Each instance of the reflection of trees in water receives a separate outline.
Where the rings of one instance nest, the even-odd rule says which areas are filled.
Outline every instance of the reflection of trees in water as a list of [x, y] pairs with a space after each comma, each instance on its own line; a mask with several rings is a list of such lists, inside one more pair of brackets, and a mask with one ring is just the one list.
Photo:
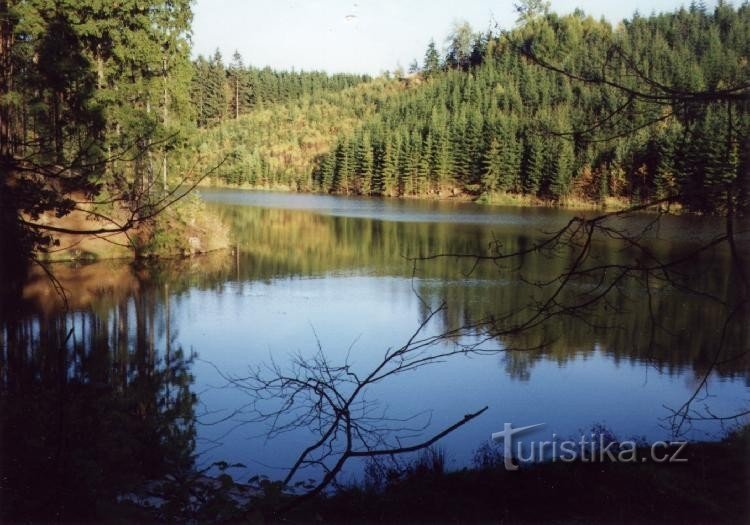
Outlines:
[[[675, 373], [690, 367], [699, 376], [710, 366], [715, 352], [716, 334], [721, 331], [725, 318], [724, 312], [698, 295], [673, 291], [651, 295], [651, 305], [660, 325], [652, 334], [648, 295], [634, 283], [613, 292], [607, 301], [596, 302], [584, 312], [569, 316], [562, 315], [511, 338], [501, 338], [502, 345], [509, 348], [528, 349], [543, 347], [540, 351], [512, 352], [504, 356], [508, 370], [513, 377], [526, 378], [533, 363], [542, 358], [564, 363], [577, 355], [600, 350], [617, 361], [646, 362], [663, 372]], [[470, 285], [462, 283], [444, 285], [438, 282], [428, 281], [421, 284], [419, 291], [433, 306], [444, 300], [448, 306], [442, 319], [444, 327], [452, 329], [508, 313], [508, 323], [521, 322], [527, 312], [523, 306], [532, 304], [541, 291], [534, 286], [509, 279], [495, 283], [489, 280]], [[727, 345], [738, 357], [717, 366], [715, 371], [724, 376], [747, 375], [750, 365], [749, 355], [741, 353], [750, 334], [750, 324], [736, 323], [729, 327]], [[703, 282], [691, 281], [694, 287], [711, 290], [719, 296], [730, 296], [733, 286], [730, 272], [712, 264], [701, 275]], [[543, 279], [558, 260], [537, 259], [525, 261], [523, 269], [524, 278]], [[562, 302], [579, 291], [568, 288], [561, 298]]]
[[[233, 227], [239, 250], [180, 261], [171, 261], [135, 270], [131, 266], [102, 263], [81, 269], [60, 268], [56, 271], [73, 298], [85, 298], [86, 304], [78, 305], [106, 316], [113, 297], [122, 304], [130, 295], [148, 303], [164, 303], [164, 286], [174, 295], [193, 288], [221, 290], [225, 282], [248, 283], [292, 276], [318, 276], [333, 272], [362, 271], [370, 275], [411, 278], [414, 267], [403, 255], [417, 256], [433, 253], [472, 253], [499, 240], [506, 252], [518, 251], [538, 241], [551, 226], [504, 225], [481, 227], [469, 224], [392, 222], [358, 218], [327, 216], [300, 211], [236, 206], [215, 207]], [[517, 339], [501, 341], [506, 345], [527, 349], [545, 345], [544, 352], [531, 352], [532, 358], [513, 353], [507, 359], [523, 359], [526, 372], [511, 375], [521, 378], [541, 355], [561, 362], [598, 348], [617, 359], [644, 361], [668, 373], [691, 367], [698, 373], [710, 364], [716, 332], [723, 321], [722, 313], [700, 297], [672, 289], [651, 294], [652, 307], [663, 328], [655, 331], [651, 341], [648, 296], [634, 280], [603, 301], [593, 304], [583, 321], [579, 316], [557, 316], [554, 321], [524, 332]], [[441, 311], [442, 330], [469, 325], [477, 320], [510, 313], [522, 317], [524, 310], [542, 292], [531, 283], [560, 275], [570, 263], [571, 253], [562, 251], [552, 257], [531, 253], [504, 265], [484, 264], [472, 269], [472, 261], [445, 257], [419, 263], [416, 269], [415, 289], [433, 309], [445, 300], [447, 307]], [[706, 254], [691, 264], [705, 267], [704, 272], [691, 271], [690, 287], [709, 291], [723, 298], [734, 290], [727, 253]], [[26, 288], [25, 294], [34, 311], [51, 311], [46, 301], [55, 296], [41, 276]], [[593, 255], [603, 264], [626, 261], [632, 256], [617, 243], [598, 242]], [[660, 238], [651, 243], [655, 254], [673, 258], [692, 245], [687, 242], [665, 242]], [[750, 367], [747, 355], [718, 367], [719, 374], [745, 374]], [[729, 335], [729, 346], [739, 349], [748, 336], [748, 325], [736, 324]], [[684, 236], [678, 225], [665, 233], [655, 229], [654, 237]], [[152, 311], [149, 322], [164, 323], [164, 316]], [[151, 304], [143, 304], [141, 310], [155, 307]], [[144, 323], [136, 323], [140, 330], [146, 329]], [[511, 365], [510, 370], [520, 370], [519, 365]]]
[[[35, 316], [6, 322], [2, 327], [0, 343], [0, 403], [2, 446], [2, 519], [74, 520], [106, 516], [107, 508], [115, 503], [117, 495], [132, 490], [146, 481], [192, 470], [194, 454], [194, 395], [190, 389], [192, 381], [189, 369], [193, 357], [172, 346], [173, 338], [162, 310], [153, 296], [156, 290], [142, 289], [130, 297], [120, 298], [104, 307], [106, 301], [100, 297], [94, 311]], [[156, 350], [159, 337], [167, 341], [164, 351]]]
[[[477, 254], [499, 240], [505, 253], [521, 251], [545, 237], [555, 220], [565, 223], [565, 214], [556, 219], [540, 210], [545, 224], [481, 226], [446, 222], [392, 222], [358, 218], [329, 216], [291, 210], [255, 208], [244, 206], [217, 206], [237, 236], [240, 251], [233, 266], [214, 278], [249, 282], [293, 275], [321, 275], [334, 271], [365, 271], [377, 275], [412, 276], [413, 266], [403, 255], [416, 257], [434, 254]], [[662, 325], [651, 340], [648, 297], [642, 286], [633, 280], [606, 300], [596, 303], [582, 316], [557, 316], [553, 321], [527, 331], [512, 341], [502, 341], [507, 345], [528, 349], [544, 345], [544, 352], [533, 352], [529, 355], [511, 354], [505, 359], [525, 362], [508, 366], [514, 377], [523, 377], [542, 355], [562, 362], [579, 353], [600, 349], [618, 359], [645, 361], [669, 374], [691, 366], [697, 373], [707, 368], [713, 356], [716, 335], [724, 320], [723, 313], [702, 297], [672, 289], [652, 294], [652, 309]], [[473, 260], [444, 257], [418, 263], [416, 289], [433, 309], [444, 301], [448, 307], [441, 311], [444, 331], [470, 325], [479, 320], [515, 312], [520, 320], [524, 310], [543, 294], [533, 283], [561, 276], [569, 265], [574, 252], [561, 250], [552, 257], [529, 252], [500, 267], [490, 263], [472, 267]], [[692, 260], [690, 287], [728, 298], [734, 287], [728, 254], [717, 250]], [[673, 259], [694, 246], [691, 236], [708, 235], [710, 231], [684, 233], [692, 218], [667, 218], [667, 226], [653, 229], [650, 246], [656, 256]], [[619, 242], [597, 241], [593, 257], [601, 264], [616, 264], [631, 260], [635, 253], [624, 250]], [[719, 374], [746, 373], [750, 366], [747, 355], [718, 367]], [[733, 326], [729, 338], [730, 347], [739, 349], [748, 336], [747, 324]], [[638, 230], [639, 221], [651, 220], [651, 216], [634, 217], [633, 229]], [[706, 268], [701, 273], [693, 270], [696, 265]], [[581, 290], [567, 289], [569, 296]], [[681, 240], [664, 242], [672, 236]]]
[[[55, 266], [55, 273], [69, 293], [74, 313], [65, 317], [46, 277], [33, 275], [0, 333], [0, 388], [4, 516], [23, 515], [81, 517], [99, 512], [101, 504], [147, 480], [194, 467], [194, 406], [189, 369], [192, 357], [174, 348], [175, 327], [170, 325], [169, 304], [191, 288], [221, 291], [226, 282], [248, 283], [292, 276], [315, 276], [350, 271], [379, 276], [412, 277], [413, 265], [401, 256], [437, 253], [470, 253], [499, 239], [508, 253], [530, 245], [543, 233], [530, 227], [521, 234], [518, 227], [480, 227], [465, 224], [389, 222], [244, 207], [227, 207], [223, 210], [238, 233], [240, 249], [182, 261], [169, 261], [141, 268], [119, 263], [100, 263], [83, 267]], [[507, 374], [522, 380], [530, 378], [534, 364], [544, 357], [563, 363], [575, 356], [600, 349], [617, 360], [646, 361], [669, 374], [690, 367], [698, 374], [710, 368], [715, 334], [723, 322], [723, 313], [698, 297], [673, 290], [652, 294], [652, 307], [664, 326], [650, 340], [648, 296], [636, 286], [626, 286], [588, 310], [585, 322], [576, 316], [561, 316], [500, 343], [517, 348], [533, 348], [544, 344], [544, 350], [503, 354]], [[570, 254], [562, 250], [554, 258], [529, 253], [513, 266], [482, 265], [472, 271], [471, 261], [445, 257], [417, 265], [414, 287], [427, 304], [420, 310], [423, 317], [444, 301], [447, 306], [439, 312], [443, 331], [518, 309], [517, 316], [539, 290], [532, 283], [559, 275], [569, 262]], [[724, 254], [715, 253], [698, 262], [706, 271], [691, 273], [693, 286], [726, 297], [734, 287]], [[726, 361], [716, 369], [726, 376], [748, 375], [748, 357]], [[609, 262], [625, 260], [631, 255], [604, 242], [596, 246], [596, 257]], [[739, 350], [748, 338], [748, 324], [735, 323], [728, 337], [729, 347]], [[654, 250], [664, 252], [682, 249], [677, 243], [654, 242]]]
[[[327, 216], [300, 211], [236, 206], [215, 207], [233, 227], [239, 249], [234, 253], [219, 253], [182, 261], [171, 261], [138, 270], [122, 264], [120, 278], [109, 264], [93, 265], [85, 279], [80, 277], [80, 268], [60, 274], [73, 297], [92, 297], [87, 306], [104, 315], [110, 306], [99, 298], [103, 283], [112, 288], [111, 294], [121, 302], [131, 295], [164, 303], [164, 286], [174, 295], [193, 288], [220, 290], [227, 281], [243, 284], [291, 276], [318, 276], [335, 272], [362, 271], [369, 275], [411, 278], [414, 267], [402, 255], [422, 255], [432, 253], [471, 253], [500, 240], [506, 253], [520, 250], [537, 242], [551, 226], [504, 225], [481, 227], [469, 224], [392, 222], [358, 218]], [[532, 352], [530, 357], [514, 353], [505, 359], [523, 360], [526, 372], [511, 375], [522, 378], [542, 355], [562, 363], [577, 354], [591, 352], [597, 348], [619, 360], [645, 361], [668, 373], [692, 367], [696, 373], [706, 369], [714, 352], [715, 334], [723, 322], [723, 313], [699, 296], [672, 290], [651, 294], [652, 306], [662, 325], [651, 340], [648, 295], [633, 281], [587, 310], [586, 320], [576, 316], [562, 316], [501, 343], [520, 348], [534, 348], [545, 344], [544, 352]], [[483, 264], [472, 270], [472, 261], [446, 257], [419, 263], [416, 269], [415, 289], [433, 309], [445, 300], [447, 307], [441, 311], [442, 330], [471, 325], [474, 321], [513, 312], [520, 319], [529, 305], [543, 293], [531, 283], [560, 275], [570, 263], [572, 253], [561, 251], [553, 257], [530, 253], [504, 265]], [[703, 272], [692, 271], [689, 286], [726, 297], [734, 288], [728, 255], [720, 252], [705, 255], [691, 264], [705, 267]], [[680, 222], [668, 232], [655, 229], [652, 247], [656, 255], [673, 258], [692, 245], [687, 242], [665, 242], [662, 238], [683, 236]], [[600, 263], [617, 264], [632, 256], [617, 243], [597, 242], [594, 255]], [[726, 375], [745, 374], [750, 367], [747, 356], [719, 365], [718, 372]], [[739, 349], [748, 336], [748, 325], [736, 324], [729, 335], [729, 346]], [[38, 298], [51, 295], [36, 291], [34, 309], [40, 309]], [[151, 316], [152, 322], [163, 323], [163, 316]], [[580, 291], [571, 287], [565, 292], [571, 294]], [[522, 370], [516, 363], [509, 370]]]
[[[492, 239], [492, 231], [467, 224], [454, 224], [447, 222], [394, 222], [357, 218], [320, 215], [303, 211], [223, 205], [213, 208], [231, 228], [240, 250], [242, 278], [247, 280], [266, 279], [291, 275], [319, 275], [334, 271], [367, 271], [374, 275], [411, 275], [411, 265], [403, 256], [429, 255], [435, 250], [449, 247], [467, 253], [485, 248]], [[428, 277], [455, 277], [457, 268], [456, 261], [444, 261], [424, 268]], [[461, 267], [468, 271], [471, 265], [462, 263]], [[228, 279], [235, 278], [229, 272]]]
[[[543, 226], [522, 228], [516, 226], [480, 227], [468, 224], [395, 222], [319, 215], [305, 212], [223, 205], [220, 209], [238, 236], [239, 252], [221, 269], [207, 269], [203, 286], [217, 287], [225, 281], [251, 282], [295, 275], [323, 275], [330, 272], [366, 270], [368, 274], [412, 277], [413, 265], [401, 255], [420, 255], [432, 253], [470, 253], [499, 239], [506, 252], [520, 251], [544, 237]], [[508, 365], [514, 377], [528, 376], [531, 365], [543, 356], [563, 363], [575, 355], [600, 349], [618, 360], [647, 362], [668, 374], [689, 368], [699, 374], [707, 369], [714, 353], [715, 335], [724, 321], [723, 313], [699, 296], [673, 289], [651, 294], [652, 307], [661, 324], [651, 341], [648, 296], [635, 280], [588, 310], [586, 321], [574, 316], [557, 316], [554, 321], [524, 332], [520, 338], [502, 343], [522, 348], [545, 346], [544, 352], [512, 353], [504, 359], [524, 362]], [[418, 264], [416, 290], [434, 309], [444, 300], [448, 307], [441, 311], [442, 329], [452, 329], [518, 309], [518, 313], [542, 292], [535, 286], [522, 282], [550, 279], [561, 274], [570, 263], [570, 253], [560, 252], [554, 258], [530, 253], [502, 266], [483, 264], [472, 270], [472, 261], [445, 257]], [[700, 256], [690, 264], [705, 267], [703, 272], [690, 271], [690, 286], [727, 298], [735, 289], [728, 254], [718, 251]], [[684, 223], [676, 222], [661, 230], [654, 228], [651, 246], [655, 254], [672, 259], [693, 246], [690, 237], [701, 232], [685, 233]], [[614, 242], [597, 242], [595, 256], [601, 264], [626, 261], [633, 255]], [[746, 374], [750, 367], [748, 355], [716, 367], [722, 375]], [[747, 323], [732, 325], [727, 344], [739, 351], [750, 330]], [[681, 242], [664, 242], [672, 236], [680, 238]], [[689, 217], [665, 219], [689, 222]], [[423, 307], [423, 316], [430, 310]]]

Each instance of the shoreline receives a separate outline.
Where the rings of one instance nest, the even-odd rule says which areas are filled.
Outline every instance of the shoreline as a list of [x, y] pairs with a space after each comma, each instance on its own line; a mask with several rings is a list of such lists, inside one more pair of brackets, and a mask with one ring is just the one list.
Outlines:
[[[643, 523], [744, 522], [750, 510], [744, 496], [747, 486], [743, 481], [750, 427], [737, 427], [715, 441], [687, 441], [684, 449], [676, 442], [659, 451], [672, 458], [667, 462], [646, 459], [653, 456], [653, 447], [641, 443], [633, 454], [633, 460], [625, 463], [614, 460], [594, 461], [579, 457], [570, 462], [541, 461], [522, 464], [518, 471], [506, 471], [500, 448], [493, 449], [470, 467], [449, 468], [445, 450], [438, 448], [428, 449], [400, 466], [383, 464], [369, 477], [353, 479], [331, 491], [290, 506], [290, 511], [282, 516], [273, 512], [285, 503], [294, 503], [294, 494], [287, 492], [272, 495], [267, 489], [279, 483], [266, 479], [243, 483], [225, 472], [215, 477], [204, 475], [196, 477], [193, 487], [207, 499], [217, 498], [226, 503], [222, 509], [228, 516], [261, 518], [270, 524], [289, 520], [301, 523], [399, 523], [403, 522], [482, 523], [498, 520], [509, 523], [597, 523], [606, 522]], [[133, 515], [143, 520], [153, 519], [169, 501], [162, 489], [169, 488], [169, 481], [152, 481], [119, 499], [113, 511], [121, 515]], [[583, 510], [570, 508], [569, 502], [584, 494], [590, 503]], [[556, 517], [536, 504], [539, 500], [549, 501], [553, 509], [562, 509], [563, 515]], [[695, 501], [689, 487], [702, 486], [702, 497]]]
[[[219, 217], [206, 209], [202, 200], [194, 194], [191, 198], [164, 210], [157, 216], [138, 224], [129, 230], [103, 235], [95, 235], [84, 233], [60, 233], [53, 236], [55, 244], [48, 250], [36, 251], [36, 258], [43, 263], [66, 262], [90, 263], [105, 260], [126, 260], [131, 262], [156, 259], [178, 259], [230, 248], [229, 230]], [[73, 231], [84, 231], [92, 229], [92, 224], [97, 225], [102, 223], [101, 219], [85, 210], [77, 210], [59, 218], [46, 215], [41, 218], [44, 223], [68, 228]]]
[[[553, 208], [565, 210], [586, 210], [619, 211], [627, 209], [634, 205], [622, 198], [608, 197], [602, 202], [587, 201], [579, 198], [570, 197], [557, 201], [545, 200], [523, 194], [505, 193], [483, 194], [475, 196], [461, 193], [452, 195], [440, 194], [409, 195], [399, 196], [328, 193], [306, 189], [296, 190], [287, 185], [277, 185], [262, 187], [244, 184], [235, 185], [211, 181], [198, 184], [197, 190], [203, 189], [232, 190], [261, 193], [270, 192], [308, 195], [320, 195], [336, 197], [352, 197], [404, 201], [447, 202], [473, 203], [482, 206], [487, 206]], [[672, 214], [679, 210], [675, 209]]]
[[[181, 259], [231, 248], [232, 243], [225, 237], [229, 234], [215, 223], [215, 218], [208, 216], [203, 209], [197, 212], [201, 221], [211, 226], [210, 231], [198, 228], [201, 237], [188, 235], [185, 231], [192, 228], [186, 224], [179, 224], [178, 230], [183, 229], [178, 235], [179, 239], [170, 238], [166, 247], [157, 241], [153, 246], [126, 245], [103, 237], [65, 234], [58, 237], [61, 241], [68, 239], [67, 246], [39, 253], [40, 260], [45, 263], [80, 263], [85, 264], [100, 261], [113, 261], [120, 260], [133, 262], [160, 259]], [[224, 184], [211, 181], [197, 185], [196, 191], [203, 189], [261, 193], [277, 193], [400, 201], [412, 201], [475, 204], [482, 207], [487, 206], [522, 208], [543, 208], [570, 211], [593, 211], [610, 212], [626, 210], [632, 205], [623, 199], [609, 198], [600, 203], [571, 198], [560, 201], [547, 201], [527, 195], [508, 193], [484, 194], [476, 196], [461, 193], [455, 194], [435, 194], [396, 196], [345, 194], [332, 194], [315, 191], [297, 190], [285, 185], [277, 185], [266, 187]], [[59, 220], [61, 224], [81, 221], [74, 213]], [[134, 237], [142, 237], [147, 227], [133, 230]], [[678, 206], [668, 214], [676, 216], [682, 213]], [[218, 245], [211, 232], [221, 233]], [[175, 232], [167, 230], [166, 234], [172, 237]], [[153, 232], [146, 232], [145, 236], [153, 236]], [[126, 234], [117, 234], [122, 238], [127, 238]], [[648, 209], [642, 211], [653, 212], [657, 209]]]

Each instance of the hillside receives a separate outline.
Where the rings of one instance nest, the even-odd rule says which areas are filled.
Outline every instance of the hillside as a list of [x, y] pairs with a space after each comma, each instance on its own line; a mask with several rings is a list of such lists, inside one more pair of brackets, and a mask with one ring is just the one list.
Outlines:
[[[615, 27], [604, 20], [596, 20], [578, 11], [565, 17], [545, 12], [528, 12], [513, 31], [477, 34], [467, 24], [456, 26], [443, 56], [431, 42], [416, 73], [400, 80], [275, 73], [242, 68], [240, 57], [229, 68], [217, 67], [224, 107], [188, 143], [189, 151], [200, 151], [204, 169], [228, 156], [212, 182], [256, 188], [399, 197], [470, 197], [492, 202], [553, 203], [572, 204], [639, 203], [679, 194], [679, 202], [694, 211], [707, 212], [726, 201], [727, 185], [748, 169], [749, 104], [740, 102], [732, 108], [706, 100], [680, 98], [682, 93], [710, 93], [749, 82], [750, 8], [746, 2], [737, 8], [722, 3], [713, 12], [697, 6], [647, 17], [636, 15]], [[195, 63], [198, 80], [207, 63]], [[669, 95], [659, 99], [659, 89]]]
[[235, 118], [227, 119], [212, 127], [200, 129], [191, 138], [186, 146], [185, 158], [197, 151], [201, 160], [196, 169], [204, 170], [224, 160], [223, 164], [209, 182], [214, 184], [237, 185], [256, 188], [310, 191], [314, 189], [312, 173], [321, 156], [329, 151], [339, 135], [346, 135], [374, 116], [388, 98], [406, 91], [407, 87], [398, 81], [380, 78], [336, 91], [324, 90], [307, 93], [282, 101], [262, 104]]
[[750, 6], [746, 3], [737, 8], [721, 3], [713, 13], [697, 7], [645, 18], [638, 15], [616, 27], [578, 12], [571, 15], [535, 14], [513, 31], [499, 34], [473, 34], [468, 26], [456, 27], [446, 55], [440, 60], [433, 43], [427, 51], [420, 75], [428, 80], [420, 88], [387, 100], [384, 106], [353, 133], [341, 137], [334, 150], [320, 161], [315, 178], [316, 188], [325, 192], [396, 196], [467, 195], [493, 200], [507, 193], [544, 201], [563, 202], [575, 200], [601, 203], [611, 197], [637, 203], [679, 193], [681, 203], [697, 211], [712, 211], [726, 199], [727, 182], [740, 181], [748, 169], [750, 106], [747, 97], [733, 109], [699, 95], [749, 84]]

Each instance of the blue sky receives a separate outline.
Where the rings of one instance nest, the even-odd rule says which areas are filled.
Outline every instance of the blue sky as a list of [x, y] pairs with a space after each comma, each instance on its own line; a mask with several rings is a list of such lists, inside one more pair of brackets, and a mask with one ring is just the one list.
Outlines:
[[[428, 42], [432, 37], [441, 47], [455, 20], [467, 20], [476, 29], [486, 29], [496, 21], [502, 28], [512, 27], [516, 17], [511, 0], [335, 0], [196, 0], [193, 40], [195, 54], [211, 54], [218, 47], [228, 62], [235, 49], [240, 51], [246, 63], [261, 67], [268, 66], [278, 69], [297, 69], [378, 74], [386, 70], [392, 70], [399, 64], [406, 68], [415, 57], [421, 61]], [[637, 10], [642, 14], [673, 10], [691, 0], [634, 0], [614, 2], [609, 0], [552, 0], [551, 8], [558, 13], [568, 13], [579, 7], [596, 18], [603, 16], [613, 23], [630, 16]], [[714, 6], [716, 0], [708, 0], [705, 5]]]

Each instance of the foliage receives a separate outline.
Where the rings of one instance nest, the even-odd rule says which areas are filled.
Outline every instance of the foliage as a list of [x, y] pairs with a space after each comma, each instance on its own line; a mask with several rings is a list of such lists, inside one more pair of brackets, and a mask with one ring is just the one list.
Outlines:
[[[328, 151], [338, 134], [344, 134], [355, 128], [361, 120], [374, 114], [387, 97], [402, 90], [398, 82], [379, 79], [340, 90], [316, 88], [310, 94], [306, 91], [295, 98], [274, 102], [266, 102], [236, 119], [229, 119], [214, 126], [198, 130], [183, 150], [184, 168], [203, 170], [215, 164], [227, 154], [232, 154], [217, 172], [214, 181], [225, 184], [242, 185], [251, 187], [302, 190], [312, 190], [311, 173], [317, 158]], [[371, 149], [360, 146], [359, 166], [369, 172], [373, 166]], [[192, 155], [197, 150], [202, 158], [197, 165], [191, 163]], [[297, 85], [295, 78], [303, 80], [308, 77], [301, 75], [288, 80], [293, 85]], [[312, 87], [317, 85], [317, 75], [310, 74]], [[344, 166], [339, 172], [347, 171]], [[358, 153], [351, 151], [353, 157]]]
[[205, 205], [196, 194], [192, 194], [171, 206], [162, 213], [158, 221], [153, 222], [148, 228], [141, 228], [135, 237], [137, 255], [144, 257], [153, 256], [166, 256], [189, 255], [225, 248], [229, 245], [229, 235], [227, 227], [214, 215], [206, 211]]
[[[748, 171], [746, 149], [750, 118], [748, 99], [739, 97], [732, 105], [702, 101], [688, 106], [661, 100], [654, 102], [630, 100], [628, 93], [607, 84], [575, 81], [579, 72], [598, 71], [616, 48], [638, 64], [623, 63], [647, 74], [650, 81], [679, 89], [703, 89], [709, 94], [750, 81], [747, 56], [750, 7], [745, 3], [736, 9], [722, 2], [712, 13], [696, 8], [646, 17], [637, 15], [616, 28], [578, 12], [567, 16], [548, 14], [542, 2], [528, 2], [518, 8], [523, 17], [518, 28], [504, 35], [472, 34], [465, 24], [456, 26], [440, 71], [436, 71], [434, 45], [427, 48], [424, 75], [428, 80], [422, 87], [388, 98], [378, 112], [350, 135], [343, 136], [316, 169], [315, 187], [325, 192], [404, 196], [513, 192], [559, 202], [569, 197], [599, 202], [613, 196], [637, 203], [678, 191], [684, 203], [696, 211], [713, 211], [727, 199], [727, 184], [736, 180], [744, 188], [741, 175]], [[575, 73], [566, 76], [535, 63], [516, 47], [520, 45], [550, 59]], [[369, 142], [375, 169], [363, 166], [358, 158]], [[329, 174], [346, 173], [346, 180]]]
[[83, 232], [128, 230], [137, 223], [149, 221], [158, 213], [167, 193], [169, 151], [177, 145], [180, 133], [189, 129], [191, 107], [187, 96], [190, 75], [188, 35], [192, 18], [190, 0], [127, 0], [115, 3], [74, 0], [23, 0], [0, 2], [0, 46], [3, 65], [0, 80], [0, 195], [2, 245], [11, 247], [18, 259], [10, 264], [3, 258], [1, 272], [22, 271], [35, 251], [56, 244], [50, 232], [57, 231], [48, 222], [87, 206], [103, 206], [96, 196], [106, 193], [110, 210], [129, 214], [123, 224], [113, 224], [103, 216], [98, 224]]
[[216, 124], [231, 119], [236, 119], [254, 110], [261, 110], [271, 105], [293, 101], [303, 98], [315, 99], [326, 93], [340, 91], [370, 80], [368, 75], [337, 74], [329, 75], [324, 72], [275, 71], [268, 67], [262, 69], [245, 66], [240, 52], [235, 52], [228, 67], [224, 65], [221, 53], [217, 50], [210, 58], [199, 55], [193, 63], [193, 74], [191, 88], [191, 101], [197, 109], [195, 117], [198, 126], [203, 127]]

